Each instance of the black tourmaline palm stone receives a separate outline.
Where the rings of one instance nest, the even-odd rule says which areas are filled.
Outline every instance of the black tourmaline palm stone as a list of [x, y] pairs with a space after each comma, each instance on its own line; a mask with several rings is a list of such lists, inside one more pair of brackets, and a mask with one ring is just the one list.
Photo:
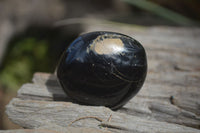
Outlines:
[[60, 83], [67, 95], [72, 99], [77, 102], [81, 104], [101, 106], [105, 106], [109, 107], [114, 110], [120, 108], [132, 98], [139, 91], [143, 84], [146, 76], [147, 70], [147, 60], [144, 48], [142, 46], [139, 42], [132, 38], [128, 36], [121, 34], [113, 32], [103, 32], [93, 32], [81, 35], [75, 40], [71, 44], [66, 51], [64, 51], [63, 55], [60, 60], [57, 70], [57, 75]]

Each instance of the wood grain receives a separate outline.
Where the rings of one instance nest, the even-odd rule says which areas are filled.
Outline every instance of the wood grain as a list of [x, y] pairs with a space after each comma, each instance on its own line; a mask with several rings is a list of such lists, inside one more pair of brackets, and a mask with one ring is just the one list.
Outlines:
[[[94, 129], [94, 130], [102, 132], [122, 132], [153, 133], [157, 132], [162, 133], [174, 132], [187, 133], [200, 133], [200, 51], [200, 36], [200, 29], [167, 27], [137, 28], [125, 25], [119, 26], [116, 24], [114, 26], [108, 23], [104, 24], [99, 24], [94, 22], [94, 25], [85, 24], [85, 32], [99, 30], [119, 31], [135, 38], [142, 43], [146, 50], [148, 61], [148, 72], [146, 81], [140, 92], [133, 98], [122, 108], [116, 111], [113, 111], [105, 107], [101, 107], [78, 105], [68, 98], [60, 86], [55, 75], [54, 74], [40, 73], [35, 73], [33, 77], [33, 83], [29, 83], [25, 84], [19, 89], [17, 98], [14, 98], [7, 106], [6, 112], [11, 120], [15, 123], [25, 128], [33, 129], [46, 129], [43, 127], [47, 127], [50, 129], [56, 125], [63, 129], [68, 128]], [[103, 120], [101, 121], [90, 118], [88, 117], [95, 117]], [[112, 116], [109, 121], [107, 121], [111, 114]], [[71, 125], [69, 124], [76, 120], [78, 120]]]

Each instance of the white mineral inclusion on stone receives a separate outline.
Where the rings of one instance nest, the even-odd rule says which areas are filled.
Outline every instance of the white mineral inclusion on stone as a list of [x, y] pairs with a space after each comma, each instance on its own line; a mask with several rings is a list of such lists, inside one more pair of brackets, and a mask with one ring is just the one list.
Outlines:
[[104, 54], [108, 55], [111, 54], [109, 55], [115, 54], [119, 54], [125, 50], [124, 47], [124, 45], [121, 39], [119, 38], [108, 38], [106, 35], [106, 37], [102, 35], [102, 36], [97, 37], [90, 46], [87, 50], [88, 53], [91, 50], [100, 55]]

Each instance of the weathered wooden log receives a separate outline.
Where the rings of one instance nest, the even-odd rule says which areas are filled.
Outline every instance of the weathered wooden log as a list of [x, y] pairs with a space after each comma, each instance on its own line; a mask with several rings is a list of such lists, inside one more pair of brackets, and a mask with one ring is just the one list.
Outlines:
[[[200, 48], [199, 41], [200, 29], [178, 28], [149, 28], [139, 29], [128, 26], [120, 27], [122, 26], [109, 26], [109, 24], [105, 25], [95, 26], [87, 25], [86, 31], [102, 30], [106, 29], [112, 31], [120, 31], [133, 37], [142, 42], [147, 52], [148, 64], [148, 70], [147, 79], [141, 91], [122, 108], [116, 111], [113, 111], [106, 107], [86, 106], [77, 104], [68, 98], [60, 86], [55, 75], [54, 74], [36, 73], [33, 78], [33, 83], [29, 83], [25, 84], [19, 89], [17, 98], [14, 98], [7, 106], [6, 112], [11, 120], [15, 123], [25, 128], [36, 129], [40, 132], [39, 129], [47, 129], [52, 130], [56, 126], [70, 131], [70, 128], [80, 129], [83, 130], [90, 129], [101, 132], [131, 132], [146, 133], [161, 132], [165, 133], [170, 132], [200, 133], [200, 127], [200, 54], [199, 52]], [[56, 130], [59, 132], [62, 130]]]
[[47, 128], [43, 127], [43, 129], [24, 129], [12, 130], [8, 130], [0, 131], [0, 133], [111, 133], [110, 131], [102, 130], [91, 128], [75, 127], [70, 127], [66, 128], [57, 126], [53, 126], [52, 128]]

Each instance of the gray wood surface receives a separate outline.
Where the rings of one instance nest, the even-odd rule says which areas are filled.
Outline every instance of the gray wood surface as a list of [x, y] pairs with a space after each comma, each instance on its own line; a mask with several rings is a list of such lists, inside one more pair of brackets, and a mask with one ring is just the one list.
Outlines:
[[[15, 123], [25, 128], [34, 129], [38, 131], [47, 129], [52, 131], [65, 132], [72, 132], [69, 130], [78, 130], [75, 132], [88, 132], [88, 130], [99, 132], [125, 132], [148, 133], [153, 133], [157, 132], [162, 133], [174, 132], [187, 133], [200, 133], [200, 43], [200, 29], [194, 28], [157, 27], [145, 28], [147, 27], [134, 27], [126, 25], [114, 24], [98, 24], [95, 20], [93, 25], [85, 24], [85, 31], [105, 30], [121, 32], [131, 36], [135, 38], [142, 43], [146, 50], [148, 59], [148, 72], [146, 82], [138, 94], [133, 98], [122, 108], [116, 111], [113, 111], [105, 107], [99, 107], [79, 105], [73, 102], [68, 98], [59, 85], [55, 74], [37, 73], [33, 76], [33, 83], [29, 83], [25, 84], [19, 89], [17, 97], [13, 99], [7, 106], [6, 112], [9, 118]], [[10, 133], [11, 131], [6, 131]]]
[[91, 128], [79, 127], [70, 127], [64, 128], [66, 127], [53, 126], [54, 128], [54, 130], [51, 126], [51, 129], [47, 128], [42, 127], [44, 128], [42, 129], [26, 129], [10, 130], [5, 130], [0, 131], [0, 133], [112, 133], [109, 131], [103, 130]]

